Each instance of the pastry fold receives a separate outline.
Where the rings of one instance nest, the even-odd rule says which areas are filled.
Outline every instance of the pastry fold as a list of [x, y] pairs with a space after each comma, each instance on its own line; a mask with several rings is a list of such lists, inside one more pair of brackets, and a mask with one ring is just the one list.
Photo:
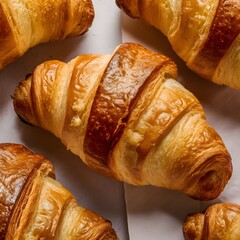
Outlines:
[[197, 199], [211, 199], [216, 197], [222, 192], [232, 173], [231, 158], [221, 138], [216, 132], [206, 121], [204, 112], [198, 100], [177, 81], [177, 67], [171, 59], [153, 52], [137, 44], [131, 43], [124, 43], [116, 48], [112, 55], [81, 55], [67, 63], [56, 61], [47, 61], [36, 67], [32, 75], [20, 83], [14, 94], [14, 108], [19, 117], [27, 122], [45, 129], [55, 134], [73, 153], [77, 155], [91, 168], [103, 174], [131, 184], [140, 185], [152, 185], [177, 190]]
[[230, 203], [218, 203], [220, 204], [215, 204], [207, 208], [204, 213], [199, 213], [193, 214], [188, 216], [185, 221], [183, 226], [183, 230], [184, 236], [186, 240], [236, 240], [240, 239], [240, 206], [236, 204]]
[[186, 63], [189, 68], [204, 78], [219, 84], [223, 84], [240, 90], [240, 4], [239, 0], [205, 0], [201, 1], [193, 0], [180, 0], [176, 1], [170, 0], [161, 1], [157, 0], [116, 0], [117, 5], [125, 11], [129, 16], [142, 19], [147, 23], [154, 26], [167, 36], [174, 50]]
[[86, 32], [91, 25], [94, 17], [94, 10], [91, 0], [33, 0], [5, 0], [0, 2], [0, 69], [21, 56], [30, 48], [40, 43], [63, 39], [69, 37], [77, 36]]
[[0, 187], [1, 191], [0, 198], [0, 240], [18, 240], [41, 239], [75, 240], [104, 239], [118, 239], [117, 235], [112, 227], [110, 222], [106, 220], [97, 214], [79, 205], [73, 195], [58, 182], [54, 178], [54, 174], [53, 165], [46, 159], [42, 156], [32, 152], [22, 145], [16, 144], [0, 144]]

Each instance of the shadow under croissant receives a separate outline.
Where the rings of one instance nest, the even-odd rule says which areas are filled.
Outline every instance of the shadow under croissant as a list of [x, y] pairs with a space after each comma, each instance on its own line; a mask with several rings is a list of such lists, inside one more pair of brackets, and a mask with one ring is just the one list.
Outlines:
[[17, 116], [21, 122], [27, 125], [34, 127], [34, 125], [30, 123], [23, 118], [19, 115], [17, 115]]
[[[201, 203], [188, 197], [181, 193], [172, 190], [150, 186], [137, 187], [131, 185], [127, 185], [127, 191], [125, 185], [125, 191], [128, 196], [128, 206], [130, 210], [127, 215], [131, 216], [132, 214], [136, 216], [144, 214], [148, 215], [154, 213], [161, 213], [162, 217], [170, 216], [174, 217], [176, 222], [177, 220], [181, 226], [185, 218], [187, 213], [202, 210]], [[57, 148], [60, 151], [55, 154], [57, 158], [61, 160], [65, 170], [64, 176], [67, 178], [73, 179], [71, 188], [77, 195], [76, 189], [85, 189], [83, 194], [89, 196], [86, 202], [86, 206], [94, 208], [94, 204], [101, 204], [101, 200], [99, 200], [99, 195], [103, 194], [103, 198], [107, 202], [110, 196], [106, 199], [105, 191], [101, 191], [101, 189], [105, 189], [105, 184], [101, 184], [98, 186], [99, 183], [104, 181], [105, 177], [92, 171], [82, 163], [78, 157], [69, 152], [65, 151], [65, 147], [51, 134], [44, 130], [33, 127], [30, 124], [25, 127], [27, 128], [31, 127], [31, 133], [28, 138], [27, 131], [23, 131], [23, 140], [27, 145], [31, 145], [35, 148], [40, 145], [39, 151], [45, 150], [44, 145], [42, 150], [41, 143], [33, 143], [31, 137], [33, 133], [44, 139], [48, 139], [46, 145], [56, 145], [55, 140], [57, 143]], [[116, 210], [113, 206], [114, 199], [107, 204], [110, 207], [101, 211], [107, 215]], [[84, 187], [86, 181], [88, 186], [92, 186], [92, 189], [95, 193], [94, 198], [90, 197], [91, 191], [89, 188]], [[114, 196], [115, 194], [116, 186], [113, 186], [111, 191]], [[20, 129], [23, 127], [21, 122], [17, 121], [21, 125]], [[209, 204], [213, 201], [210, 201], [204, 204]], [[93, 178], [96, 174], [97, 179]], [[140, 211], [139, 209], [144, 209], [144, 211]], [[60, 164], [56, 161], [56, 165]], [[91, 172], [91, 176], [89, 176], [89, 172]], [[132, 197], [132, 201], [129, 201]], [[143, 207], [138, 207], [142, 205]], [[179, 207], [174, 207], [176, 205]], [[79, 199], [81, 199], [80, 195]]]
[[[61, 148], [65, 149], [65, 148], [59, 141], [59, 139], [56, 139], [52, 134], [47, 131], [42, 131], [42, 129], [39, 129], [34, 125], [27, 121], [19, 115], [17, 113], [17, 116], [22, 123], [34, 128], [38, 132], [42, 132], [42, 134], [46, 134], [49, 135], [48, 137], [52, 138], [53, 141], [55, 141], [59, 142], [59, 144]], [[91, 174], [95, 174], [99, 176], [98, 177], [102, 178], [106, 178], [108, 181], [108, 177], [106, 177], [103, 175], [99, 173], [94, 171], [93, 173], [91, 169], [90, 169], [84, 164], [80, 161], [78, 156], [73, 156], [72, 153], [68, 152], [67, 153], [68, 157], [65, 157], [70, 159], [70, 161], [74, 160], [79, 162], [81, 164], [81, 168], [85, 168], [87, 171], [91, 171]], [[162, 191], [169, 192], [171, 196], [171, 194], [184, 195], [182, 196], [186, 197], [185, 194], [181, 193], [182, 192], [177, 192], [174, 190], [162, 188], [158, 189], [158, 187], [150, 186], [143, 186], [143, 188], [148, 189], [151, 191], [151, 189], [154, 189], [154, 191]], [[214, 176], [214, 171], [209, 171], [211, 172], [207, 172], [206, 175], [201, 178], [204, 182], [204, 178], [208, 178], [209, 176], [213, 174]], [[192, 200], [200, 201], [196, 198], [196, 200], [193, 195], [192, 198], [191, 196]], [[26, 77], [26, 79], [32, 75], [33, 74], [28, 74]], [[113, 181], [118, 183], [118, 181], [114, 179], [111, 179], [110, 181], [114, 180]], [[71, 170], [71, 174], [68, 176], [70, 177], [74, 176], [73, 175]], [[29, 142], [29, 141], [26, 141], [27, 145], [31, 144]], [[164, 208], [161, 210], [167, 211], [169, 211], [165, 208]], [[78, 176], [79, 174], [79, 168], [78, 168], [77, 173]], [[96, 184], [94, 180], [93, 186], [96, 186]], [[171, 213], [171, 206], [170, 209], [169, 213]], [[69, 162], [68, 161], [67, 166], [69, 166]], [[74, 167], [70, 169], [77, 169], [77, 168], [74, 168]], [[38, 145], [40, 144], [35, 144], [35, 146]], [[77, 182], [79, 183], [78, 185], [80, 184], [78, 180]], [[61, 154], [60, 154], [61, 156], [63, 155]], [[173, 213], [172, 213], [173, 215], [175, 214]], [[134, 187], [136, 186], [131, 186]], [[212, 201], [207, 201], [210, 202]]]
[[[223, 189], [231, 174], [231, 162], [229, 154], [220, 137], [213, 128], [207, 124], [203, 110], [197, 99], [176, 81], [177, 77], [177, 71], [175, 63], [163, 55], [159, 55], [137, 44], [131, 43], [126, 43], [119, 46], [111, 59], [106, 55], [85, 55], [77, 57], [67, 64], [59, 61], [49, 61], [38, 66], [34, 71], [34, 76], [22, 82], [16, 90], [14, 98], [14, 104], [15, 112], [37, 126], [47, 129], [62, 139], [73, 153], [82, 157], [84, 162], [92, 168], [102, 173], [133, 184], [161, 186], [181, 191], [194, 198], [205, 200], [217, 197]], [[91, 67], [85, 76], [79, 79], [78, 74], [71, 76], [71, 81], [61, 82], [66, 90], [65, 83], [74, 90], [67, 104], [58, 100], [57, 94], [53, 94], [53, 84], [56, 84], [58, 71], [70, 68], [75, 73], [75, 67], [79, 72], [84, 70], [82, 62], [87, 61], [89, 66], [98, 66], [104, 73], [101, 80], [101, 86], [89, 84], [89, 73], [95, 81], [99, 72]], [[77, 90], [82, 88], [85, 94], [84, 100], [90, 96], [96, 98], [90, 108], [90, 101], [87, 108], [76, 105], [80, 103], [81, 98]], [[34, 97], [37, 93], [41, 108], [40, 115], [36, 114], [30, 101]], [[129, 70], [122, 80], [120, 71], [115, 66], [120, 65], [126, 61], [135, 63], [129, 66], [123, 64], [124, 71]], [[67, 116], [58, 115], [54, 116], [54, 110], [62, 107], [61, 103], [67, 106]], [[84, 119], [88, 123], [86, 132], [81, 124], [83, 111], [91, 111], [90, 117]], [[145, 177], [140, 177], [140, 168], [145, 156], [148, 160], [146, 166]], [[49, 69], [54, 68], [53, 75], [45, 75], [41, 78], [42, 69]], [[122, 95], [129, 98], [125, 105], [121, 104], [117, 97]], [[136, 129], [131, 130], [127, 125], [136, 120]], [[93, 86], [98, 89], [95, 95], [88, 95], [90, 90]], [[101, 90], [109, 94], [108, 100], [101, 98]], [[138, 109], [131, 114], [131, 104], [136, 104]], [[52, 103], [60, 103], [51, 110], [47, 106]], [[140, 67], [144, 70], [139, 75], [134, 72]], [[59, 122], [60, 116], [65, 130], [60, 129]], [[61, 96], [70, 96], [70, 92], [60, 92]], [[85, 83], [80, 86], [74, 82], [80, 80]], [[226, 171], [225, 175], [220, 177], [220, 171]], [[133, 161], [132, 154], [136, 147], [136, 153]], [[114, 76], [109, 84], [109, 74]], [[143, 133], [138, 131], [139, 127], [144, 128]], [[172, 164], [171, 175], [167, 172]], [[140, 111], [141, 118], [134, 115]], [[115, 111], [112, 106], [116, 106], [119, 111]], [[115, 143], [121, 148], [113, 147]], [[118, 88], [114, 87], [117, 80]], [[151, 130], [156, 133], [146, 133]], [[152, 60], [147, 61], [143, 56]], [[133, 74], [134, 78], [127, 78]], [[114, 93], [119, 89], [121, 93]], [[177, 133], [177, 140], [173, 135]], [[68, 142], [68, 135], [72, 137]], [[118, 167], [124, 171], [117, 171]], [[134, 164], [139, 161], [139, 166]], [[152, 113], [150, 118], [148, 111]], [[160, 151], [160, 145], [164, 150]], [[170, 147], [175, 151], [169, 151]], [[194, 127], [199, 124], [199, 128]], [[165, 158], [170, 160], [160, 160]], [[149, 171], [151, 165], [151, 175]]]

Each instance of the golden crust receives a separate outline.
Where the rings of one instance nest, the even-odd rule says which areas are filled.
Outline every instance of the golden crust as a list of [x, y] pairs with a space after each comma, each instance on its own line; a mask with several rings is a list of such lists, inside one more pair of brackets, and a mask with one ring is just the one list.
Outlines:
[[216, 71], [214, 72], [213, 81], [218, 83], [221, 84], [225, 84], [232, 87], [237, 89], [239, 88], [240, 70], [239, 65], [240, 67], [240, 59], [239, 55], [240, 51], [240, 33], [232, 45], [228, 50], [218, 65]]
[[[71, 238], [72, 239], [79, 239], [79, 236], [81, 236], [81, 239], [100, 239], [104, 240], [106, 239], [113, 240], [117, 240], [115, 233], [112, 227], [110, 222], [107, 221], [100, 216], [93, 212], [91, 212], [79, 206], [74, 199], [70, 199], [67, 205], [65, 205], [62, 215], [61, 221], [57, 230], [56, 239], [61, 239], [63, 240]], [[68, 228], [68, 224], [72, 226], [72, 228]]]
[[62, 140], [70, 150], [71, 148], [73, 152], [81, 157], [84, 162], [88, 162], [85, 158], [83, 147], [88, 121], [89, 115], [93, 100], [103, 73], [111, 56], [107, 55], [83, 55], [74, 60], [74, 67], [69, 85], [67, 94], [66, 115], [64, 125], [61, 136]]
[[206, 40], [202, 45], [197, 55], [193, 59], [188, 62], [188, 66], [193, 70], [199, 73], [203, 77], [208, 79], [212, 79], [215, 71], [219, 63], [235, 40], [240, 32], [240, 5], [238, 0], [232, 0], [226, 1], [220, 0], [218, 6], [218, 7], [211, 25], [211, 27]]
[[26, 0], [24, 1], [17, 1], [8, 0], [0, 2], [0, 69], [24, 54], [29, 48], [43, 42], [63, 39], [69, 37], [77, 36], [86, 32], [91, 25], [94, 17], [94, 10], [91, 0], [59, 0], [55, 1], [51, 0], [33, 1]]
[[21, 145], [9, 144], [0, 144], [0, 161], [1, 167], [0, 171], [1, 187], [1, 193], [0, 216], [0, 239], [5, 239], [5, 234], [6, 234], [9, 222], [16, 204], [19, 200], [22, 191], [24, 191], [25, 185], [28, 180], [31, 176], [34, 176], [39, 169], [47, 175], [49, 174], [53, 175], [53, 170], [51, 164], [45, 159], [41, 155], [34, 154]]
[[[165, 65], [171, 66], [172, 63], [173, 70], [172, 73], [169, 69], [169, 75], [176, 76], [176, 70], [174, 64], [167, 58], [153, 53], [138, 45], [130, 44], [124, 44], [117, 48], [107, 66], [95, 95], [88, 121], [87, 129], [84, 142], [84, 150], [86, 154], [92, 156], [95, 160], [100, 161], [103, 168], [108, 166], [109, 156], [111, 150], [120, 138], [131, 113], [143, 89], [147, 88], [150, 83], [155, 80], [155, 76], [159, 74], [164, 66]], [[113, 66], [122, 66], [120, 69]]]
[[129, 1], [127, 0], [116, 0], [116, 4], [121, 8], [129, 15], [132, 17], [138, 17], [138, 1], [136, 0]]
[[187, 64], [187, 66], [201, 76], [218, 84], [223, 84], [240, 89], [239, 72], [239, 44], [236, 40], [240, 33], [240, 4], [238, 0], [217, 0], [213, 1], [207, 0], [202, 1], [188, 0], [174, 1], [170, 0], [166, 1], [150, 0], [117, 0], [117, 5], [125, 11], [129, 16], [143, 19], [143, 20], [161, 30], [168, 38], [174, 50]]
[[111, 159], [111, 167], [118, 178], [130, 183], [141, 185], [150, 184], [157, 186], [162, 186], [184, 192], [194, 198], [202, 199], [208, 199], [215, 198], [222, 191], [230, 176], [232, 171], [229, 155], [217, 133], [206, 123], [204, 114], [200, 105], [196, 99], [176, 81], [168, 79], [164, 81], [160, 87], [156, 86], [157, 90], [153, 98], [146, 108], [147, 95], [142, 95], [142, 100], [132, 113], [128, 123], [122, 136], [112, 152]]
[[228, 203], [222, 203], [209, 206], [204, 213], [199, 213], [193, 214], [188, 216], [185, 221], [183, 227], [183, 232], [186, 240], [199, 240], [203, 239], [216, 240], [235, 240], [239, 239], [240, 235], [239, 222], [240, 224], [240, 206], [236, 204]]
[[[203, 110], [199, 102], [193, 95], [177, 82], [177, 69], [173, 61], [166, 57], [155, 53], [137, 44], [131, 43], [126, 43], [117, 47], [112, 56], [104, 55], [82, 55], [67, 63], [58, 63], [62, 67], [52, 68], [56, 61], [49, 61], [38, 66], [34, 71], [32, 77], [27, 80], [28, 83], [20, 84], [14, 95], [14, 105], [16, 113], [24, 118], [26, 110], [30, 109], [29, 114], [25, 120], [31, 123], [49, 130], [59, 137], [62, 141], [71, 151], [79, 156], [88, 166], [101, 173], [132, 184], [141, 185], [149, 184], [178, 190], [194, 198], [203, 199], [211, 199], [217, 197], [222, 191], [231, 176], [232, 171], [231, 158], [219, 135], [207, 124]], [[51, 74], [45, 74], [54, 69]], [[31, 118], [30, 114], [34, 114]]]
[[[22, 145], [14, 144], [0, 144], [0, 184], [1, 188], [0, 205], [0, 240], [11, 239], [17, 240], [38, 239], [54, 239], [57, 233], [58, 239], [89, 239], [88, 236], [107, 236], [103, 239], [118, 239], [110, 223], [95, 213], [78, 205], [75, 199], [69, 191], [64, 188], [61, 184], [54, 180], [54, 174], [52, 164], [42, 156], [31, 152]], [[64, 238], [64, 232], [67, 232], [67, 238]]]
[[19, 53], [18, 54], [18, 50], [16, 47], [16, 40], [14, 36], [13, 30], [10, 26], [7, 18], [5, 15], [2, 3], [0, 3], [0, 69], [2, 68], [13, 60], [17, 58]]

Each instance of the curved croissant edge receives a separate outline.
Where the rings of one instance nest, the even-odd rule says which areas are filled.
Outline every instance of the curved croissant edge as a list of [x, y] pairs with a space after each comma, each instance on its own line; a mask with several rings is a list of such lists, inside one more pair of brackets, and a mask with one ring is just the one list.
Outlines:
[[70, 1], [66, 0], [60, 1], [46, 0], [43, 5], [40, 1], [26, 0], [22, 2], [8, 1], [0, 1], [0, 69], [2, 69], [9, 64], [23, 55], [31, 48], [41, 43], [62, 40], [66, 38], [74, 37], [82, 35], [87, 32], [92, 25], [95, 15], [94, 7], [92, 1], [93, 0], [78, 0]]
[[187, 240], [215, 239], [228, 240], [236, 240], [240, 239], [240, 231], [239, 227], [240, 221], [240, 205], [233, 203], [226, 202], [224, 203], [217, 203], [209, 206], [205, 211], [198, 213], [189, 214], [186, 218], [183, 224], [182, 230], [185, 238]]
[[55, 176], [53, 166], [49, 161], [42, 156], [34, 153], [29, 150], [21, 144], [5, 143], [0, 143], [0, 184], [1, 188], [0, 201], [0, 240], [11, 239], [17, 240], [36, 239], [79, 239], [79, 235], [83, 239], [118, 239], [110, 221], [104, 219], [95, 213], [78, 205], [71, 193], [55, 180]]
[[181, 0], [177, 1], [165, 0], [167, 1], [151, 0], [116, 0], [116, 5], [121, 9], [129, 16], [133, 18], [138, 18], [143, 20], [150, 25], [154, 26], [162, 32], [168, 39], [171, 44], [174, 51], [185, 61], [187, 66], [201, 77], [220, 85], [225, 85], [240, 90], [240, 85], [239, 77], [240, 75], [240, 56], [239, 52], [240, 44], [240, 7], [239, 0], [220, 0], [216, 1], [208, 0], [204, 2], [193, 0], [185, 1]]
[[[18, 117], [21, 122], [30, 126], [36, 126], [34, 125], [28, 121], [19, 114], [17, 114]], [[25, 76], [25, 80], [26, 80], [32, 76], [32, 73], [30, 73]], [[14, 102], [14, 95], [10, 97], [13, 99]], [[19, 86], [21, 83], [20, 81]]]
[[[193, 198], [201, 200], [208, 200], [216, 198], [223, 190], [232, 174], [231, 158], [221, 138], [211, 126], [207, 123], [203, 109], [198, 100], [177, 81], [177, 68], [172, 60], [164, 56], [153, 52], [137, 44], [131, 43], [125, 43], [118, 46], [112, 55], [81, 55], [67, 63], [56, 61], [48, 61], [35, 68], [32, 76], [20, 83], [14, 94], [14, 108], [16, 113], [27, 122], [46, 129], [61, 138], [62, 142], [74, 153], [80, 157], [88, 166], [100, 173], [134, 185], [151, 185], [168, 188], [182, 192]], [[53, 82], [58, 88], [65, 89], [60, 101], [58, 92], [52, 87]], [[75, 116], [79, 116], [80, 125], [71, 123]], [[45, 74], [50, 69], [55, 69], [51, 73], [50, 79]], [[119, 96], [124, 96], [125, 101], [123, 105]], [[74, 108], [76, 101], [79, 107]], [[88, 71], [84, 72], [86, 64]], [[87, 93], [89, 97], [82, 97]], [[79, 85], [82, 86], [78, 93]], [[144, 116], [144, 122], [140, 121]], [[47, 91], [43, 86], [47, 86]]]

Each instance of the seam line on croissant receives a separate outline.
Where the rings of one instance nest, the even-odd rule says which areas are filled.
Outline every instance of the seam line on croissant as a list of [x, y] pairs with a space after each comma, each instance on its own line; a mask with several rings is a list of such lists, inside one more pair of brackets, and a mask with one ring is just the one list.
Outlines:
[[[144, 80], [143, 82], [139, 84], [138, 89], [135, 94], [134, 96], [129, 95], [129, 99], [127, 99], [127, 103], [128, 105], [122, 114], [119, 115], [117, 121], [116, 125], [114, 126], [114, 130], [107, 141], [107, 142], [104, 143], [100, 149], [104, 148], [104, 152], [101, 153], [96, 155], [96, 148], [94, 148], [95, 152], [94, 151], [94, 156], [96, 159], [98, 158], [99, 163], [105, 167], [107, 167], [111, 164], [109, 163], [110, 159], [109, 156], [116, 143], [121, 136], [123, 132], [124, 129], [126, 128], [129, 116], [131, 114], [131, 110], [136, 104], [140, 97], [142, 92], [145, 88], [147, 89], [150, 83], [155, 80], [155, 75], [163, 68], [169, 64], [170, 60], [165, 60], [162, 62], [158, 62], [158, 63], [150, 73]], [[85, 150], [87, 153], [91, 155], [92, 153]], [[102, 142], [98, 141], [98, 144]], [[86, 150], [86, 146], [85, 144], [85, 148]], [[135, 58], [134, 61], [136, 61]], [[125, 75], [124, 78], [126, 78]], [[105, 77], [105, 72], [104, 75]]]
[[[145, 158], [149, 155], [151, 151], [155, 146], [156, 145], [160, 145], [161, 143], [165, 138], [171, 131], [176, 124], [182, 119], [187, 112], [190, 112], [193, 106], [197, 104], [194, 102], [193, 102], [189, 105], [182, 111], [180, 113], [177, 117], [175, 117], [171, 123], [154, 142], [148, 150], [144, 155], [143, 157], [141, 152], [141, 154], [138, 154], [137, 165], [138, 170], [143, 171], [144, 168], [142, 166], [144, 163]], [[143, 174], [140, 174], [140, 176], [143, 176]]]

